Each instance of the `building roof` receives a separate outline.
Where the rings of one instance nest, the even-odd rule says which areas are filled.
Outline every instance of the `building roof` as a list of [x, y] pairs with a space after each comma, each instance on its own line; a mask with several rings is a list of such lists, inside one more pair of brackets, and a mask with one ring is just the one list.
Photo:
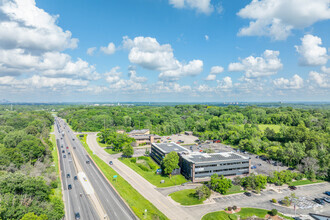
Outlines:
[[145, 134], [150, 131], [148, 130], [150, 129], [144, 129], [140, 130], [133, 130], [127, 133], [131, 135], [135, 135], [142, 134], [140, 135]]
[[170, 152], [174, 151], [178, 153], [184, 152], [189, 153], [190, 151], [183, 147], [173, 142], [169, 143], [153, 143], [152, 145], [156, 147], [161, 151], [166, 154], [170, 153]]
[[249, 157], [246, 157], [233, 152], [229, 152], [213, 153], [207, 154], [209, 153], [207, 153], [194, 152], [187, 155], [182, 155], [183, 158], [193, 163], [197, 163], [214, 162], [224, 161], [233, 160], [249, 160]]
[[152, 135], [155, 139], [161, 139], [161, 137], [157, 135], [149, 134], [145, 134], [147, 135], [128, 135], [131, 137], [135, 139], [136, 140], [144, 140], [148, 139], [149, 140]]

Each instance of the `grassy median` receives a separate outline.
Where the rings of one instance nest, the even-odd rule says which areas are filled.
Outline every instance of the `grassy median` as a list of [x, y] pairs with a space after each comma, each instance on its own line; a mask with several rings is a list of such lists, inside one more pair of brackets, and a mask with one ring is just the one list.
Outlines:
[[[55, 168], [57, 176], [57, 184], [58, 184], [57, 188], [54, 189], [54, 196], [59, 197], [62, 201], [62, 188], [61, 183], [62, 185], [60, 178], [60, 172], [58, 161], [58, 154], [56, 141], [55, 134], [50, 134], [50, 140], [53, 146], [51, 147], [54, 147], [50, 150], [52, 150], [52, 155]], [[54, 126], [55, 125], [51, 126], [54, 127]]]
[[203, 204], [203, 201], [206, 199], [204, 198], [200, 200], [199, 200], [195, 194], [196, 193], [196, 189], [187, 189], [179, 191], [169, 194], [169, 195], [173, 200], [181, 204], [186, 206], [193, 205]]
[[[269, 214], [270, 211], [269, 210], [254, 208], [241, 208], [241, 211], [237, 213], [231, 214], [229, 214], [223, 211], [221, 211], [209, 213], [204, 216], [203, 216], [202, 220], [234, 220], [238, 219], [238, 215], [240, 218], [241, 219], [245, 219], [254, 216], [256, 216], [260, 218], [265, 218], [266, 215]], [[283, 215], [279, 213], [278, 215], [283, 218], [293, 220], [293, 218], [286, 216]]]
[[[137, 157], [139, 158], [135, 158], [136, 162], [132, 162], [132, 158], [120, 158], [121, 161], [132, 169], [152, 184], [156, 186], [157, 187], [166, 187], [178, 185], [187, 182], [187, 181], [184, 176], [180, 175], [176, 175], [169, 178], [168, 176], [160, 175], [156, 174], [156, 170], [160, 167], [149, 157]], [[164, 180], [164, 183], [161, 183], [161, 180]]]
[[298, 181], [294, 181], [288, 185], [295, 186], [305, 185], [319, 183], [326, 182], [322, 180], [317, 180], [313, 181], [309, 180], [296, 180]]
[[[134, 212], [138, 218], [143, 219], [169, 219], [161, 212], [150, 202], [146, 199], [140, 194], [124, 179], [106, 163], [97, 156], [93, 154], [86, 142], [86, 134], [84, 137], [80, 139], [84, 147], [89, 154], [106, 177], [111, 183], [120, 195], [126, 202]], [[145, 210], [147, 210], [147, 215], [144, 214]], [[117, 178], [112, 178], [117, 174]]]

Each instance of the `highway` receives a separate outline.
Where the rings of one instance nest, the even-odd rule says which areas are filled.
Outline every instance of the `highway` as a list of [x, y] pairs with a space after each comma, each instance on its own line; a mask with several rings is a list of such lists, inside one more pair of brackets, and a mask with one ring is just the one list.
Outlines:
[[[57, 118], [58, 123], [63, 129], [64, 135], [63, 139], [67, 142], [71, 155], [69, 156], [74, 156], [75, 163], [81, 170], [78, 175], [82, 173], [86, 176], [92, 187], [95, 195], [98, 201], [99, 206], [103, 207], [96, 207], [96, 209], [101, 209], [105, 214], [104, 219], [117, 219], [124, 220], [137, 219], [136, 217], [122, 199], [112, 187], [92, 161], [86, 151], [83, 147], [79, 140], [74, 134], [72, 130], [66, 124], [63, 120]], [[93, 216], [88, 214], [88, 212], [85, 212], [86, 216]], [[80, 218], [83, 219], [94, 219], [88, 217], [86, 218]], [[93, 203], [95, 207], [95, 199], [92, 203]], [[93, 214], [93, 210], [89, 213]], [[97, 212], [100, 213], [100, 211]]]
[[[84, 191], [80, 182], [74, 179], [75, 176], [77, 176], [76, 168], [73, 162], [71, 154], [72, 153], [68, 154], [69, 150], [65, 148], [68, 146], [63, 138], [61, 138], [61, 134], [62, 130], [58, 123], [55, 122], [55, 132], [57, 147], [59, 154], [60, 159], [59, 160], [60, 165], [61, 175], [65, 205], [65, 219], [69, 220], [78, 218], [75, 213], [79, 213], [80, 219], [99, 219], [99, 218], [90, 200]], [[72, 189], [68, 189], [69, 184], [71, 183]], [[67, 177], [69, 173], [70, 177]]]

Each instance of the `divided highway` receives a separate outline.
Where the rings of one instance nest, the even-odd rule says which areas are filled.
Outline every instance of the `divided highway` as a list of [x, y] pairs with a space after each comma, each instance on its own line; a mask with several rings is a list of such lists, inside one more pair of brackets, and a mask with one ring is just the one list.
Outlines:
[[[100, 216], [100, 213], [107, 213], [102, 217], [105, 219], [116, 219], [125, 220], [136, 219], [134, 214], [122, 199], [116, 192], [108, 182], [96, 166], [91, 160], [88, 154], [80, 142], [75, 136], [71, 129], [67, 126], [65, 122], [59, 118], [56, 118], [56, 123], [63, 128], [61, 132], [64, 132], [64, 136], [63, 140], [67, 141], [68, 149], [64, 149], [71, 151], [71, 156], [74, 154], [74, 161], [82, 172], [78, 171], [79, 172], [78, 177], [86, 175], [86, 179], [87, 178], [92, 188], [93, 193], [97, 199], [96, 203], [94, 198], [91, 205], [89, 204], [90, 209], [90, 213], [87, 212], [83, 214], [87, 217], [81, 217], [81, 219], [95, 219], [95, 216]], [[77, 189], [78, 198], [69, 198], [76, 200], [80, 198], [79, 193], [81, 192]], [[92, 207], [96, 205], [97, 204], [97, 207], [94, 207], [96, 211], [92, 211]], [[64, 185], [65, 190], [68, 185]], [[93, 213], [98, 213], [98, 215], [93, 215]], [[73, 185], [72, 189], [77, 186]], [[70, 205], [67, 200], [66, 204]], [[62, 180], [64, 178], [62, 174]], [[68, 159], [73, 157], [69, 157]], [[61, 166], [62, 172], [63, 170]]]

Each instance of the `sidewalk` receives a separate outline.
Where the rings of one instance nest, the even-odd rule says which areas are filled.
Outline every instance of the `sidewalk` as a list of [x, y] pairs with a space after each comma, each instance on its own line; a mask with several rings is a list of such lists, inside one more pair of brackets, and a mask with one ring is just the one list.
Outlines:
[[186, 220], [191, 219], [199, 219], [194, 216], [190, 216], [184, 209], [179, 206], [175, 205], [172, 201], [158, 191], [157, 191], [155, 186], [150, 183], [134, 171], [124, 164], [117, 159], [115, 159], [110, 155], [103, 150], [98, 144], [96, 140], [97, 135], [93, 134], [89, 134], [87, 137], [87, 143], [93, 152], [104, 161], [107, 163], [111, 160], [113, 161], [113, 165], [111, 167], [139, 192], [143, 196], [148, 200], [154, 205], [164, 214], [170, 219]]

